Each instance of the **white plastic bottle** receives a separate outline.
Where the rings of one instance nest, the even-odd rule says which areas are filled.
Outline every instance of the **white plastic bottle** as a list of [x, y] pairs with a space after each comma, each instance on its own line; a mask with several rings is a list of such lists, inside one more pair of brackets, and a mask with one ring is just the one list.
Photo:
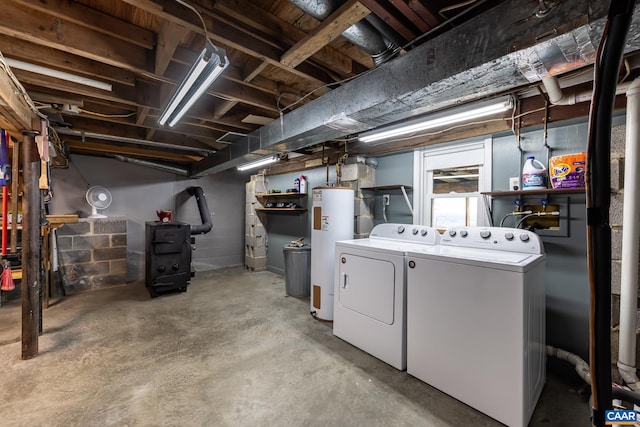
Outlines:
[[547, 189], [547, 169], [542, 163], [536, 160], [534, 156], [528, 156], [522, 170], [522, 190]]
[[306, 176], [302, 175], [301, 175], [299, 179], [299, 192], [303, 194], [306, 194], [307, 192], [307, 180]]

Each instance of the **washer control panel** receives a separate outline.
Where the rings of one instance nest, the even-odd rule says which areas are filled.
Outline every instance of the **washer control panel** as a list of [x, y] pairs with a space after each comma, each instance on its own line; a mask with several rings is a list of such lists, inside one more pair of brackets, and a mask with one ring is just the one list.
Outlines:
[[491, 227], [453, 227], [446, 230], [442, 236], [440, 244], [444, 246], [454, 246], [474, 248], [489, 249], [536, 254], [540, 254], [544, 253], [543, 246], [539, 236], [533, 232], [526, 230], [513, 228]]
[[409, 224], [400, 224], [384, 223], [374, 227], [369, 236], [370, 239], [381, 239], [396, 240], [414, 243], [419, 243], [435, 245], [439, 243], [441, 237], [439, 232], [435, 229], [426, 226]]

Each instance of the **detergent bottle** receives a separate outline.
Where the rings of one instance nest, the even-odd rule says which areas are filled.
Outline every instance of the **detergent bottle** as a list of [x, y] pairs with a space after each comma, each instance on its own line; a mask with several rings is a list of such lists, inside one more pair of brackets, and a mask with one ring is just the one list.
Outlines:
[[528, 156], [524, 164], [522, 171], [522, 190], [544, 189], [547, 188], [547, 171], [545, 166], [540, 162], [536, 160], [534, 156]]
[[299, 179], [299, 192], [303, 194], [306, 194], [307, 192], [307, 180], [306, 176], [302, 175], [301, 175]]

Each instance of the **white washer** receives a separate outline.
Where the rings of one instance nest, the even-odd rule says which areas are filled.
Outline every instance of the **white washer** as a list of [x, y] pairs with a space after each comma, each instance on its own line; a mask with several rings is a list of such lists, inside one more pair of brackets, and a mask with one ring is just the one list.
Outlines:
[[466, 227], [455, 227], [444, 232], [439, 246], [412, 251], [408, 256], [407, 291], [407, 372], [474, 408], [509, 426], [521, 427], [528, 424], [543, 387], [545, 379], [545, 256], [541, 240], [536, 234], [522, 229]]
[[334, 311], [333, 334], [400, 370], [406, 370], [406, 257], [409, 250], [439, 243], [440, 235], [436, 230], [425, 226], [385, 223], [374, 227], [369, 238], [336, 242], [335, 250]]

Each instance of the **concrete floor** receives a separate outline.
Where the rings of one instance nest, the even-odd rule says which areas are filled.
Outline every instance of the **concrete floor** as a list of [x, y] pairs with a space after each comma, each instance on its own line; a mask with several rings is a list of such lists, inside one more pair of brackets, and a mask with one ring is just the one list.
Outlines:
[[[142, 282], [81, 293], [60, 300], [44, 312], [44, 332], [39, 341], [40, 355], [29, 361], [20, 360], [20, 304], [16, 300], [0, 308], [0, 423], [4, 426], [391, 426], [500, 426], [497, 422], [408, 375], [389, 366], [332, 335], [331, 325], [311, 319], [308, 300], [285, 297], [283, 277], [268, 272], [250, 273], [240, 268], [229, 268], [198, 274], [185, 293], [170, 294], [151, 300]], [[530, 425], [535, 426], [589, 426], [588, 398], [579, 394], [580, 381], [550, 375]]]

